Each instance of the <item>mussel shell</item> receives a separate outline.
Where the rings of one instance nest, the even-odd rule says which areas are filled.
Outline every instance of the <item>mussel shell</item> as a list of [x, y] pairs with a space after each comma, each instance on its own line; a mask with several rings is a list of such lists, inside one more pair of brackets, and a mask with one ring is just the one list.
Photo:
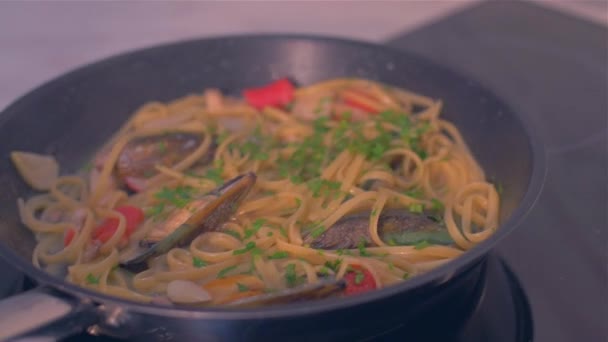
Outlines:
[[160, 165], [169, 167], [174, 165], [196, 150], [200, 145], [202, 141], [201, 136], [191, 133], [174, 132], [157, 135], [137, 138], [130, 141], [123, 149], [119, 155], [116, 165], [116, 173], [119, 178], [124, 181], [127, 177], [142, 179], [148, 178], [156, 173], [155, 165]]
[[[254, 185], [257, 178], [255, 174], [250, 172], [239, 176], [231, 180], [204, 196], [204, 200], [196, 202], [200, 204], [195, 210], [188, 210], [189, 217], [160, 241], [150, 244], [144, 244], [143, 250], [134, 258], [122, 263], [122, 266], [134, 270], [140, 270], [145, 267], [145, 262], [151, 258], [165, 253], [177, 246], [184, 246], [188, 244], [197, 236], [204, 232], [216, 231], [221, 229], [222, 224], [230, 218], [234, 213], [238, 207], [240, 201], [244, 199]], [[182, 208], [176, 208], [170, 215], [184, 215], [184, 209]]]
[[[407, 210], [395, 209], [383, 210], [378, 220], [378, 235], [386, 243], [390, 242], [399, 245], [414, 245], [423, 241], [435, 244], [449, 245], [453, 242], [446, 228], [431, 218], [430, 214], [424, 213], [413, 213]], [[313, 248], [320, 249], [351, 249], [356, 248], [362, 243], [367, 247], [374, 245], [369, 232], [370, 211], [347, 215], [339, 220], [319, 236], [314, 239], [310, 234], [305, 237], [305, 241]]]

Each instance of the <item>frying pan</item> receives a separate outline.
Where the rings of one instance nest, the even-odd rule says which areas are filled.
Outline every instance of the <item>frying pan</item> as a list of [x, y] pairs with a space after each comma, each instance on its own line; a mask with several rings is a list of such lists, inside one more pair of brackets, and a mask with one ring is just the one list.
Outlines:
[[[469, 79], [418, 57], [378, 45], [324, 37], [266, 36], [236, 36], [180, 42], [128, 53], [86, 66], [46, 83], [14, 102], [0, 116], [0, 256], [37, 282], [38, 288], [0, 302], [0, 338], [16, 340], [27, 337], [61, 338], [87, 329], [91, 333], [132, 339], [189, 341], [258, 340], [318, 341], [368, 338], [397, 327], [405, 327], [409, 338], [429, 337], [438, 331], [456, 329], [481, 296], [485, 256], [506, 236], [512, 233], [532, 207], [542, 188], [545, 171], [543, 149], [525, 118], [517, 115], [491, 92]], [[167, 101], [209, 87], [217, 87], [237, 96], [243, 88], [260, 85], [285, 76], [303, 85], [335, 77], [363, 77], [410, 89], [445, 101], [444, 117], [456, 124], [490, 179], [503, 185], [500, 227], [494, 235], [459, 258], [430, 272], [397, 285], [357, 296], [254, 309], [165, 307], [122, 300], [75, 286], [35, 268], [30, 261], [35, 242], [34, 236], [19, 222], [15, 198], [31, 195], [31, 191], [19, 178], [8, 159], [10, 151], [14, 149], [53, 154], [61, 164], [64, 173], [76, 170], [88, 160], [99, 146], [109, 138], [138, 106], [151, 100]]]

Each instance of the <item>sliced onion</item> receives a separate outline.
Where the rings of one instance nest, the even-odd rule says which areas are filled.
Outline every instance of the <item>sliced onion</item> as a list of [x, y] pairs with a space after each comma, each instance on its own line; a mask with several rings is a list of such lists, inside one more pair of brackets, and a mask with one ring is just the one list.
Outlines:
[[180, 280], [174, 280], [169, 283], [167, 287], [167, 295], [170, 300], [174, 303], [192, 304], [197, 303], [207, 302], [211, 300], [210, 294], [200, 286], [195, 283], [190, 281]]

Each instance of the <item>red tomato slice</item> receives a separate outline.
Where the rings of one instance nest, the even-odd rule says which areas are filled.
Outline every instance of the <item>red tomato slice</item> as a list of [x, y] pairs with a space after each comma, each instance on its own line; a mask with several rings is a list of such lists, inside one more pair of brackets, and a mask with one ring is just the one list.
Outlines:
[[65, 232], [64, 239], [64, 247], [66, 247], [70, 244], [74, 237], [75, 237], [76, 233], [75, 229], [71, 228]]
[[[140, 208], [133, 206], [121, 206], [114, 209], [121, 213], [125, 218], [126, 230], [123, 238], [127, 239], [144, 220], [144, 213]], [[93, 239], [98, 240], [104, 243], [108, 241], [115, 233], [119, 225], [119, 221], [117, 218], [111, 217], [106, 219], [93, 231]]]
[[350, 295], [362, 293], [370, 291], [376, 289], [377, 285], [371, 273], [365, 268], [361, 266], [357, 265], [352, 265], [349, 267], [353, 270], [347, 272], [344, 276], [347, 285], [344, 291], [345, 295]]
[[125, 205], [115, 208], [115, 210], [121, 213], [125, 217], [126, 223], [126, 236], [130, 236], [135, 229], [144, 221], [145, 216], [143, 210], [138, 207]]

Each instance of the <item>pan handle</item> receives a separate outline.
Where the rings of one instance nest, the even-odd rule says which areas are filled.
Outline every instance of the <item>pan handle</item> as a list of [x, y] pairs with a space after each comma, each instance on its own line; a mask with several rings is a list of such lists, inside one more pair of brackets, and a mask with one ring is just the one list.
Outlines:
[[56, 291], [49, 288], [41, 287], [4, 299], [0, 301], [0, 341], [53, 341], [67, 337], [80, 332], [99, 321], [100, 316], [94, 304]]

